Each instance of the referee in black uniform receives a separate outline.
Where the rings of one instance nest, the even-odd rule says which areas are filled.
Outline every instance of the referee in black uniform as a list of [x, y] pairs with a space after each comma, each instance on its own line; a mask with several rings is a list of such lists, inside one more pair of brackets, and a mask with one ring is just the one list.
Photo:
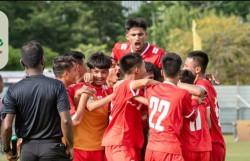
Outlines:
[[[73, 129], [72, 122], [69, 111], [70, 107], [66, 90], [62, 82], [55, 79], [50, 78], [43, 75], [43, 71], [45, 66], [44, 53], [41, 45], [38, 42], [32, 41], [24, 45], [21, 50], [21, 58], [20, 63], [25, 69], [26, 77], [14, 85], [9, 87], [3, 99], [3, 105], [1, 110], [3, 122], [2, 123], [2, 138], [3, 148], [6, 154], [7, 159], [11, 161], [18, 160], [17, 155], [13, 155], [10, 146], [10, 142], [12, 134], [12, 124], [15, 116], [15, 130], [18, 137], [23, 139], [20, 151], [20, 155], [21, 161], [67, 161], [72, 160], [74, 156], [73, 147]], [[65, 139], [66, 145], [62, 143], [62, 136]]]

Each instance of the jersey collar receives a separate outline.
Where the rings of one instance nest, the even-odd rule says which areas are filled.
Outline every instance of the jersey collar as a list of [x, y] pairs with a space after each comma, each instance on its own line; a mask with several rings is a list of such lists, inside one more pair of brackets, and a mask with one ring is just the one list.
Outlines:
[[164, 81], [163, 83], [168, 84], [175, 86], [176, 86], [176, 85], [168, 81]]

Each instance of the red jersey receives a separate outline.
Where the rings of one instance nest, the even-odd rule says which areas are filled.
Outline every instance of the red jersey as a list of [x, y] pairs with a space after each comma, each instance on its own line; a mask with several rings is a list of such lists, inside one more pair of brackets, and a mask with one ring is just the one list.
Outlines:
[[136, 90], [136, 92], [130, 88], [131, 80], [125, 80], [116, 88], [115, 93], [115, 95], [111, 103], [112, 103], [111, 108], [110, 121], [108, 126], [104, 134], [102, 142], [102, 146], [120, 145], [127, 146], [135, 146], [141, 148], [142, 148], [144, 139], [142, 130], [141, 119], [141, 113], [140, 111], [142, 104], [138, 103], [138, 102], [133, 100], [133, 97], [139, 94], [139, 90]]
[[[142, 57], [144, 61], [150, 62], [154, 64], [156, 67], [161, 68], [162, 68], [161, 61], [161, 57], [165, 54], [164, 50], [155, 45], [148, 43], [147, 42], [147, 47], [141, 54]], [[113, 58], [114, 58], [119, 61], [123, 55], [127, 54], [128, 53], [133, 52], [133, 50], [131, 44], [128, 42], [119, 42], [121, 43], [116, 43], [112, 50], [112, 54]]]
[[162, 152], [181, 155], [181, 144], [179, 140], [180, 133], [183, 123], [183, 117], [193, 120], [196, 118], [196, 111], [193, 107], [198, 108], [198, 101], [196, 100], [192, 101], [189, 92], [186, 90], [178, 88], [177, 86], [169, 82], [165, 82], [157, 85], [150, 86], [146, 91], [146, 96], [149, 102], [149, 121], [150, 131], [147, 149]]
[[70, 112], [70, 114], [72, 118], [73, 120], [75, 116], [76, 118], [76, 110], [77, 110], [73, 102], [75, 93], [77, 92], [75, 91], [83, 87], [83, 86], [87, 86], [86, 85], [85, 83], [80, 83], [76, 84], [73, 84], [69, 86], [68, 85], [67, 92], [70, 104], [70, 109], [71, 107]]
[[182, 149], [186, 151], [202, 152], [203, 151], [211, 151], [212, 149], [211, 138], [209, 130], [209, 128], [207, 120], [207, 109], [211, 107], [210, 106], [209, 101], [205, 98], [206, 99], [202, 100], [206, 102], [206, 104], [200, 104], [197, 110], [197, 117], [195, 121], [191, 121], [187, 119], [184, 119], [183, 121], [183, 125], [180, 138], [181, 139]]
[[78, 84], [74, 84], [70, 85], [67, 89], [67, 92], [70, 104], [71, 110], [70, 109], [70, 114], [73, 120], [76, 115], [77, 106], [76, 108], [74, 104], [73, 105], [74, 96], [77, 90], [85, 86], [88, 86], [96, 90], [96, 94], [95, 94], [98, 98], [99, 100], [101, 97], [105, 97], [104, 92], [108, 93], [106, 94], [108, 95], [112, 93], [113, 93], [113, 88], [109, 88], [105, 85], [104, 85], [100, 87], [92, 86], [91, 84], [85, 83], [76, 83]]
[[217, 99], [217, 95], [216, 91], [212, 85], [211, 82], [205, 79], [199, 79], [194, 83], [197, 85], [199, 85], [205, 89], [207, 93], [207, 97], [210, 104], [210, 111], [211, 125], [211, 129], [210, 131], [212, 142], [218, 142], [225, 146], [225, 142], [222, 134], [219, 119], [219, 115], [220, 111]]

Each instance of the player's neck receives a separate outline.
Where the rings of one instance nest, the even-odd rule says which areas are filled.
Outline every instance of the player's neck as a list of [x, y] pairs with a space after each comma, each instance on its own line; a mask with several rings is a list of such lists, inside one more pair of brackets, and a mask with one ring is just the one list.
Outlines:
[[43, 70], [42, 70], [38, 68], [27, 68], [26, 66], [25, 71], [26, 75], [28, 76], [39, 75], [43, 74]]
[[137, 79], [135, 75], [133, 74], [125, 74], [124, 76], [124, 80], [136, 80]]
[[168, 77], [164, 78], [164, 81], [172, 83], [175, 85], [177, 85], [178, 80], [177, 76], [176, 78], [171, 78]]

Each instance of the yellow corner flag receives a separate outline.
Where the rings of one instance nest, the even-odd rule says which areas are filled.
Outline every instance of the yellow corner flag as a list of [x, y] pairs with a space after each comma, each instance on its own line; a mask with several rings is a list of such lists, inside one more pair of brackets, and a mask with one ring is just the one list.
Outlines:
[[193, 50], [202, 50], [202, 45], [200, 36], [196, 33], [196, 24], [194, 19], [192, 22], [192, 26], [193, 40]]

